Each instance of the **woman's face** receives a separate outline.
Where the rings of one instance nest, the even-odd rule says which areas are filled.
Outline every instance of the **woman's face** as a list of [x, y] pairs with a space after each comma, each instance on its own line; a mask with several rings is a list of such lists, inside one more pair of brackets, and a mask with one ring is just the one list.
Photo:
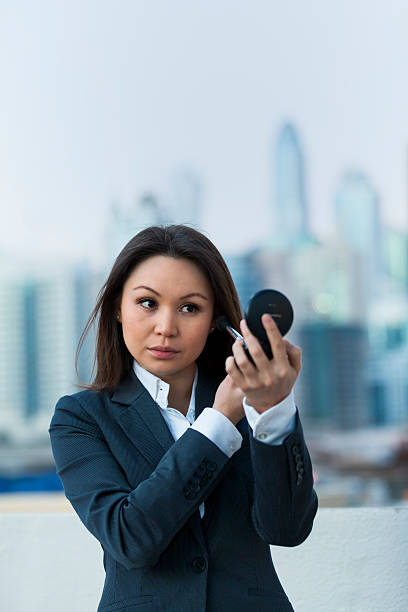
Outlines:
[[209, 333], [213, 325], [214, 297], [212, 287], [204, 274], [194, 263], [187, 259], [178, 259], [168, 256], [157, 255], [146, 259], [135, 267], [124, 284], [120, 307], [119, 319], [122, 324], [124, 342], [128, 350], [142, 367], [169, 383], [178, 376], [192, 376], [195, 371], [195, 361], [203, 350]]

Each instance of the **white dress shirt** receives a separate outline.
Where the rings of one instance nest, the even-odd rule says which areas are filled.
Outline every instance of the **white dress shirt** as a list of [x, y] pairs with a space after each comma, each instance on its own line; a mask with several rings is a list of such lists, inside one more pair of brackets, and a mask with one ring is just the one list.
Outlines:
[[[133, 366], [135, 374], [157, 404], [175, 440], [179, 438], [190, 426], [207, 437], [221, 449], [229, 458], [241, 447], [242, 437], [235, 425], [222, 413], [211, 407], [205, 407], [199, 416], [195, 419], [195, 393], [198, 376], [198, 369], [196, 369], [188, 410], [185, 416], [178, 410], [168, 405], [168, 397], [170, 385], [145, 369], [134, 359]], [[254, 407], [249, 404], [244, 396], [243, 403], [245, 415], [255, 438], [267, 444], [274, 445], [281, 444], [285, 438], [294, 428], [296, 409], [292, 390], [289, 396], [278, 404], [259, 414]], [[204, 513], [204, 501], [199, 508], [201, 518]]]

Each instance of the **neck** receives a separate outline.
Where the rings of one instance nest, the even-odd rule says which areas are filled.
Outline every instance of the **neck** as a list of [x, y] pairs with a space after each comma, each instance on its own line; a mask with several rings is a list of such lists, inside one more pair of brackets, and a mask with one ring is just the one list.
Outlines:
[[186, 415], [190, 401], [194, 380], [196, 369], [196, 365], [194, 362], [191, 368], [180, 376], [180, 374], [176, 376], [165, 376], [161, 378], [170, 385], [170, 388], [168, 396], [168, 405], [177, 409], [185, 415]]

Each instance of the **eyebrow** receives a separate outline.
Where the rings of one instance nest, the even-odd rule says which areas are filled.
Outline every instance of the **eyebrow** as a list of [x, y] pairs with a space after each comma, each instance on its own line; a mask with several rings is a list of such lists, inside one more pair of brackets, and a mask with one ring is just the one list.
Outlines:
[[[182, 300], [187, 298], [196, 296], [208, 301], [208, 298], [202, 294], [198, 292], [194, 292], [180, 297], [179, 299]], [[138, 289], [144, 289], [152, 292], [161, 298], [161, 294], [159, 293], [155, 290], [150, 287], [143, 285], [132, 288], [134, 289], [131, 290], [134, 291]]]

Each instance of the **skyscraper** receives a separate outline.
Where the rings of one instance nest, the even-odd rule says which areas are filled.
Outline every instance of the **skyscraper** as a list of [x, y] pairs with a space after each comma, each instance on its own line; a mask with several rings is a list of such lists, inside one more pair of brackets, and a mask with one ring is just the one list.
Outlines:
[[297, 131], [291, 123], [285, 123], [279, 134], [275, 154], [275, 191], [273, 236], [275, 245], [279, 247], [290, 247], [303, 242], [309, 234], [308, 225], [308, 216], [304, 176], [304, 162]]
[[302, 348], [302, 359], [303, 367], [295, 388], [295, 396], [307, 420], [330, 424], [340, 429], [350, 429], [365, 426], [369, 421], [366, 390], [364, 383], [365, 372], [362, 366], [366, 361], [368, 348], [366, 331], [362, 325], [345, 325], [327, 324], [323, 322], [311, 322], [301, 325], [297, 332], [298, 343]]
[[391, 228], [384, 229], [384, 248], [385, 268], [388, 275], [395, 285], [405, 292], [408, 290], [408, 236], [407, 232], [399, 229]]
[[25, 294], [24, 285], [21, 279], [0, 277], [0, 438], [7, 437], [11, 425], [16, 420], [22, 420], [26, 415], [28, 405], [27, 368], [27, 363], [31, 356], [27, 348], [25, 318]]
[[249, 301], [253, 294], [263, 288], [260, 273], [252, 252], [239, 255], [226, 255], [225, 259], [237, 290], [242, 310], [245, 311]]
[[[14, 440], [33, 437], [47, 438], [46, 428], [57, 400], [61, 395], [78, 391], [75, 370], [75, 353], [79, 337], [94, 306], [97, 293], [102, 283], [102, 275], [98, 272], [90, 270], [85, 262], [79, 263], [49, 262], [32, 262], [13, 276], [0, 276], [0, 438]], [[79, 356], [78, 369], [82, 382], [90, 382], [94, 343], [94, 330], [91, 331]]]
[[375, 287], [376, 282], [383, 271], [383, 251], [378, 196], [368, 177], [358, 170], [349, 170], [343, 176], [336, 194], [335, 199], [336, 226], [339, 239], [346, 244], [356, 248], [364, 255], [366, 262], [366, 270], [371, 290]]

